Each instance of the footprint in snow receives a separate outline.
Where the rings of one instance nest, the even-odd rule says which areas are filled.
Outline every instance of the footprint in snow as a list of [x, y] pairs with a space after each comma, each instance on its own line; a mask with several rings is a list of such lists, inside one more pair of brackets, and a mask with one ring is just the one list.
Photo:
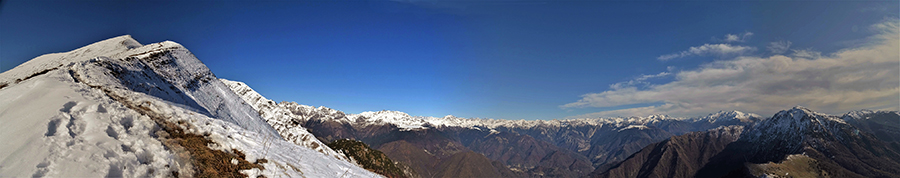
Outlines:
[[84, 132], [86, 128], [86, 124], [84, 120], [80, 119], [79, 118], [72, 115], [68, 115], [70, 119], [66, 127], [68, 128], [69, 134], [73, 138], [83, 133], [85, 133]]
[[[78, 115], [71, 110], [79, 104], [74, 101], [69, 101], [62, 106], [64, 107], [59, 110], [63, 116], [63, 117], [68, 119], [68, 122], [65, 124], [68, 131], [69, 136], [74, 137], [83, 133], [85, 130], [87, 123], [83, 120], [75, 116]], [[58, 119], [51, 120], [48, 124], [48, 131], [44, 136], [51, 136], [55, 135], [59, 127], [64, 124], [62, 119], [56, 118]]]
[[70, 101], [64, 104], [62, 109], [59, 110], [62, 112], [69, 113], [73, 107], [77, 105], [77, 102], [73, 101]]

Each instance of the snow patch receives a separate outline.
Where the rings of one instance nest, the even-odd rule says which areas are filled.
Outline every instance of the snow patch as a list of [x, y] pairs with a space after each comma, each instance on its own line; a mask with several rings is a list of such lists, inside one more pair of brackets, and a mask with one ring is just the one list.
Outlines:
[[649, 129], [649, 127], [642, 125], [630, 125], [628, 126], [617, 130], [620, 132], [626, 130], [632, 129], [636, 129], [640, 130]]

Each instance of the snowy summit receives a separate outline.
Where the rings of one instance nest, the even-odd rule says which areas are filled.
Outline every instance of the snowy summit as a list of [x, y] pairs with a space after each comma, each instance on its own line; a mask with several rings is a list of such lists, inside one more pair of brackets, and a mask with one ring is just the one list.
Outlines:
[[[292, 177], [379, 177], [331, 151], [285, 140], [283, 136], [227, 86], [216, 78], [214, 74], [188, 50], [179, 44], [171, 41], [142, 45], [127, 35], [104, 40], [72, 51], [39, 56], [0, 75], [0, 104], [0, 137], [4, 142], [0, 147], [0, 176], [25, 177], [29, 176], [72, 177], [170, 177], [180, 175], [207, 176], [241, 175], [254, 177], [258, 175], [269, 177], [283, 176]], [[214, 162], [228, 159], [231, 164], [222, 165]]]

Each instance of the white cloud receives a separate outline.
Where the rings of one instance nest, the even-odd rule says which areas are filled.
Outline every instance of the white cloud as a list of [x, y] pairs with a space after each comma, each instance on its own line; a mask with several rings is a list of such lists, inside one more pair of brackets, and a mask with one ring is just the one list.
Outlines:
[[621, 82], [610, 85], [610, 88], [617, 89], [628, 87], [633, 87], [639, 84], [649, 85], [650, 83], [645, 81], [649, 79], [662, 77], [667, 76], [672, 74], [668, 72], [662, 72], [657, 74], [651, 75], [642, 75], [631, 80], [625, 82]]
[[765, 57], [739, 56], [732, 60], [718, 61], [702, 65], [698, 69], [678, 71], [673, 82], [655, 85], [642, 89], [633, 86], [621, 85], [602, 92], [585, 94], [579, 101], [559, 106], [564, 109], [592, 107], [610, 107], [635, 104], [662, 103], [662, 105], [614, 110], [588, 114], [580, 117], [638, 116], [652, 114], [665, 114], [688, 117], [703, 115], [721, 110], [738, 110], [766, 115], [797, 105], [802, 105], [820, 112], [838, 114], [852, 110], [865, 109], [883, 109], [896, 110], [900, 109], [900, 37], [900, 28], [897, 20], [873, 26], [882, 33], [868, 39], [868, 44], [861, 47], [846, 49], [824, 56], [817, 52], [809, 50], [794, 50], [792, 56], [776, 55]]
[[767, 47], [767, 48], [771, 53], [776, 54], [782, 54], [788, 51], [792, 43], [789, 41], [779, 41], [775, 42], [771, 42]]
[[814, 59], [821, 58], [821, 52], [815, 51], [811, 49], [808, 49], [804, 50], [792, 50], [793, 52], [790, 56], [797, 58]]
[[[664, 61], [676, 58], [684, 57], [684, 55], [680, 53], [676, 53], [672, 54], [669, 54], [660, 56], [656, 59]], [[682, 53], [684, 53], [683, 51]]]
[[690, 56], [702, 56], [715, 55], [721, 57], [732, 55], [739, 55], [748, 52], [757, 50], [756, 48], [747, 46], [734, 45], [726, 44], [703, 44], [705, 45], [688, 48], [688, 50], [677, 53], [669, 54], [660, 56], [656, 59], [664, 61]]
[[636, 80], [642, 80], [640, 81], [646, 80], [652, 78], [662, 77], [665, 76], [672, 74], [667, 72], [666, 72], [662, 72], [657, 74], [651, 75], [643, 75], [637, 78]]
[[746, 32], [742, 34], [726, 34], [725, 38], [721, 41], [723, 41], [727, 43], [738, 42], [744, 42], [748, 39], [754, 34], [750, 32]]

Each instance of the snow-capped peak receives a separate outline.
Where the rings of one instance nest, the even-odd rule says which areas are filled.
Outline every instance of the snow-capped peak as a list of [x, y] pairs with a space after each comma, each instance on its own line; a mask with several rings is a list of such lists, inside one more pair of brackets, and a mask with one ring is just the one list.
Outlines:
[[849, 116], [850, 118], [857, 119], [867, 119], [869, 118], [864, 116], [867, 115], [868, 115], [876, 113], [876, 112], [871, 110], [863, 109], [864, 110], [851, 111], [846, 114], [845, 115], [845, 116]]
[[798, 106], [788, 110], [783, 110], [777, 113], [771, 118], [764, 120], [753, 126], [751, 133], [747, 135], [748, 139], [755, 142], [769, 142], [777, 140], [787, 140], [792, 145], [785, 145], [786, 148], [799, 149], [799, 145], [803, 142], [810, 139], [815, 140], [836, 138], [841, 139], [838, 135], [842, 133], [840, 130], [851, 126], [838, 117], [815, 112], [805, 107]]
[[843, 120], [838, 119], [834, 116], [832, 116], [821, 113], [816, 112], [804, 107], [800, 106], [796, 106], [789, 110], [784, 110], [777, 113], [771, 118], [771, 122], [780, 123], [801, 123], [805, 124], [810, 123], [815, 123], [817, 124], [826, 121], [833, 121], [837, 122], [844, 123]]
[[661, 114], [656, 114], [654, 115], [650, 115], [646, 117], [646, 118], [654, 120], [661, 120], [672, 119], [674, 118], [667, 115]]
[[841, 118], [846, 121], [862, 120], [866, 120], [874, 118], [878, 118], [882, 116], [885, 116], [900, 117], [900, 112], [896, 111], [876, 111], [864, 109], [863, 110], [851, 111], [843, 115]]
[[817, 112], [805, 107], [801, 106], [798, 105], [798, 106], [791, 107], [793, 108], [789, 110], [786, 110], [786, 112], [797, 114], [804, 114], [814, 116], [831, 116], [826, 114]]
[[382, 110], [383, 111], [371, 112], [371, 111], [358, 114], [349, 115], [348, 117], [357, 122], [361, 121], [368, 124], [379, 123], [387, 123], [395, 125], [400, 128], [407, 129], [416, 129], [425, 128], [425, 121], [420, 118], [416, 118], [412, 117], [406, 113], [398, 111], [394, 111]]
[[371, 112], [373, 111], [363, 112], [358, 115], [363, 116], [371, 119], [386, 120], [397, 119], [401, 118], [405, 118], [412, 117], [406, 113], [398, 111], [382, 110], [383, 111]]
[[696, 121], [706, 121], [710, 123], [729, 121], [737, 120], [741, 122], [747, 122], [759, 120], [761, 116], [751, 113], [746, 113], [739, 111], [734, 110], [728, 111], [722, 111], [716, 112], [703, 117], [699, 117], [694, 119]]
[[811, 110], [805, 107], [800, 106], [796, 106], [789, 110], [784, 110], [777, 113], [772, 119], [779, 118], [792, 118], [792, 121], [796, 121], [807, 122], [811, 121], [814, 122], [820, 122], [823, 120], [833, 121], [837, 122], [844, 123], [842, 119], [838, 119], [834, 116], [828, 115], [823, 113], [819, 113]]

